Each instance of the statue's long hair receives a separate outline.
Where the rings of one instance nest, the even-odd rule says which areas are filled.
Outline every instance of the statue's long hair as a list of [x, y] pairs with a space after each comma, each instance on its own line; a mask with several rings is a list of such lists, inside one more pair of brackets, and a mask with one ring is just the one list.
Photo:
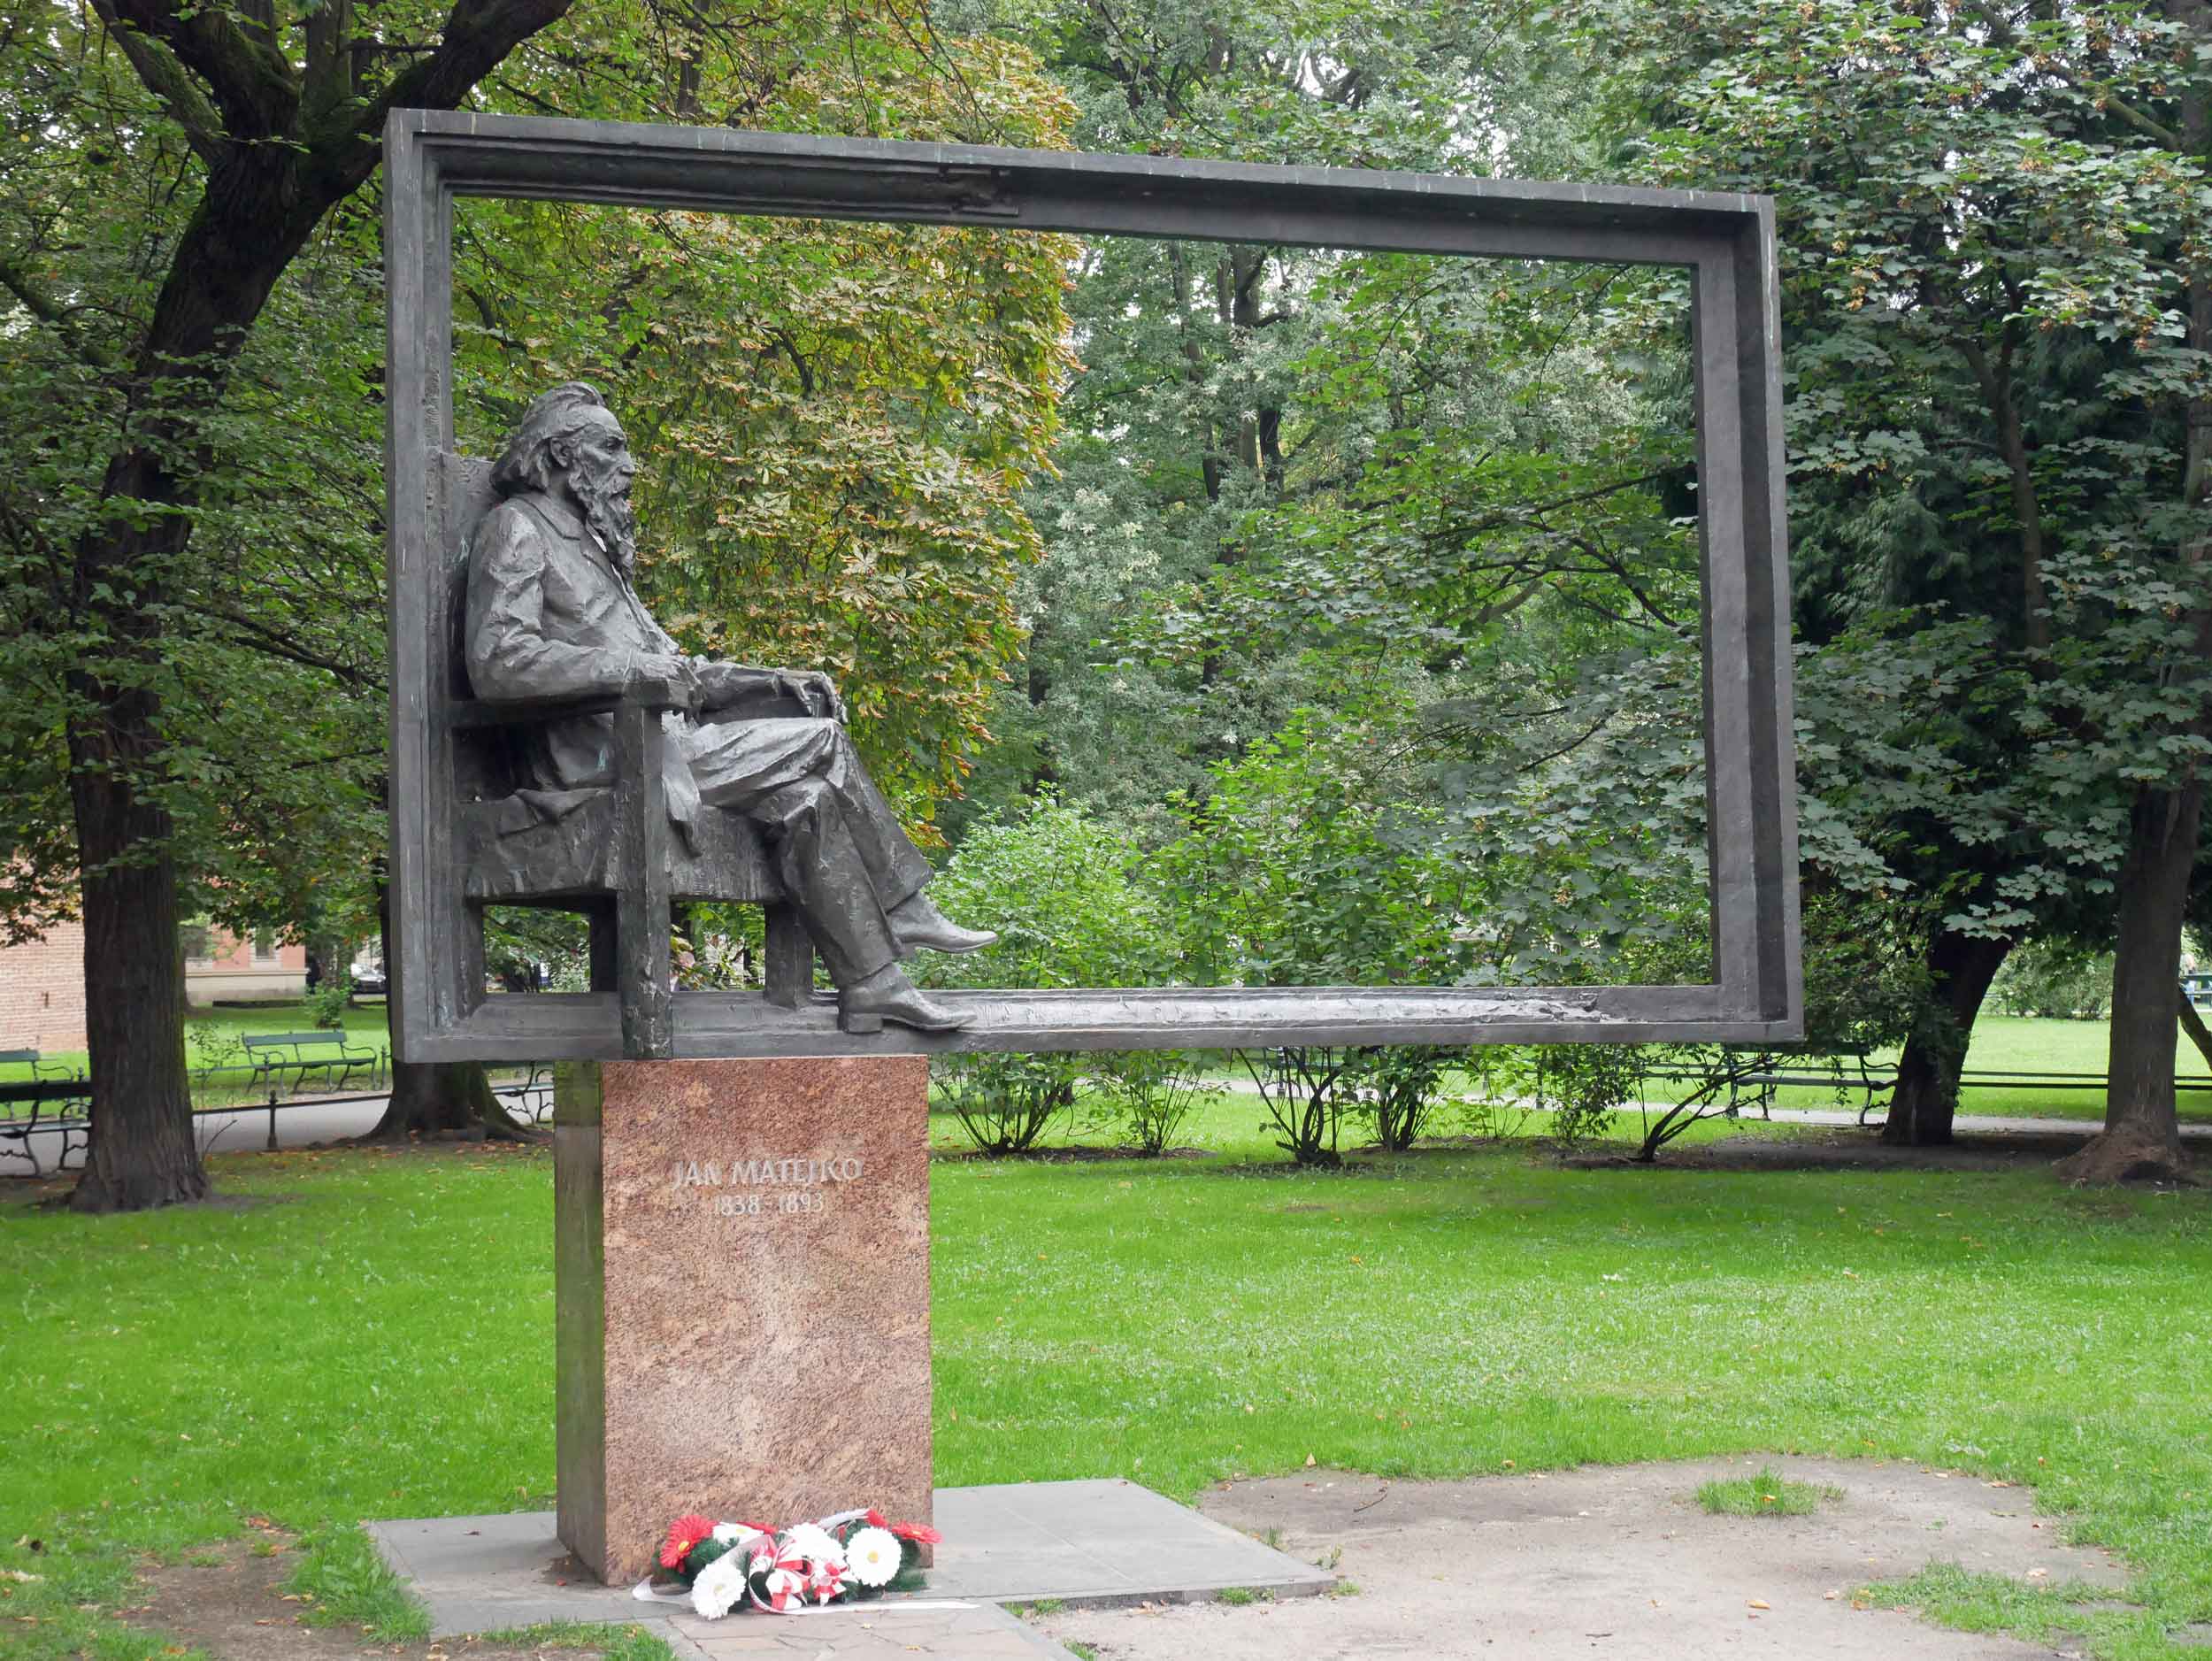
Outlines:
[[552, 445], [573, 435], [586, 425], [586, 411], [608, 408], [600, 392], [586, 382], [572, 381], [552, 388], [533, 400], [495, 467], [492, 477], [493, 487], [503, 498], [527, 491], [546, 492], [551, 488], [553, 480]]

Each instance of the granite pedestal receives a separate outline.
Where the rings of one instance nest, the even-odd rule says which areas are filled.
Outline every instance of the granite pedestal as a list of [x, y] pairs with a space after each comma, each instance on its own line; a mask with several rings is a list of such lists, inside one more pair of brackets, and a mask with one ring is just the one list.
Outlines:
[[898, 1519], [929, 1521], [932, 1500], [926, 1057], [899, 1056], [754, 1060], [578, 1063], [560, 1069], [555, 1125], [558, 1539], [606, 1583], [630, 1583], [648, 1573], [669, 1521], [687, 1511], [775, 1524], [872, 1504]]

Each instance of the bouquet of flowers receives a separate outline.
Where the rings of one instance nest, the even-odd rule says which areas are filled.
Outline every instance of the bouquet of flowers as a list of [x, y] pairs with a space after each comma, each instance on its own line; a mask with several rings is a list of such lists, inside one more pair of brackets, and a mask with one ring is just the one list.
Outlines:
[[725, 1523], [693, 1513], [672, 1523], [658, 1557], [659, 1565], [680, 1580], [697, 1614], [713, 1620], [742, 1605], [779, 1614], [914, 1589], [921, 1586], [920, 1549], [941, 1542], [942, 1535], [926, 1525], [889, 1522], [879, 1511], [870, 1508], [774, 1529], [755, 1523]]

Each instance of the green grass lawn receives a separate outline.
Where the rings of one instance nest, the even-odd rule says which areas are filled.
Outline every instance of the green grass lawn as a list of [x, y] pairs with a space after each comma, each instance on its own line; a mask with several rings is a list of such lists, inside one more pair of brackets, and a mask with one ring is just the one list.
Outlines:
[[[2136, 1566], [2139, 1611], [2064, 1611], [2116, 1661], [2188, 1654], [2160, 1634], [2212, 1616], [2212, 1195], [2069, 1192], [2046, 1173], [1568, 1170], [1524, 1142], [1357, 1161], [1343, 1172], [1298, 1173], [1254, 1134], [1248, 1101], [1209, 1111], [1214, 1159], [938, 1162], [933, 1179], [937, 1462], [947, 1484], [1125, 1474], [1183, 1499], [1216, 1480], [1329, 1464], [1386, 1474], [1448, 1476], [1768, 1450], [1918, 1460], [2022, 1482], [2077, 1535], [2118, 1548]], [[550, 1164], [539, 1150], [231, 1155], [213, 1161], [228, 1206], [103, 1219], [0, 1205], [0, 1247], [12, 1268], [0, 1319], [11, 1432], [0, 1440], [0, 1652], [36, 1661], [82, 1652], [124, 1661], [164, 1651], [112, 1619], [139, 1552], [180, 1553], [266, 1516], [307, 1537], [297, 1582], [326, 1619], [389, 1623], [402, 1617], [351, 1526], [362, 1518], [549, 1508], [554, 1478]], [[1987, 1619], [1988, 1588], [1967, 1576], [1926, 1593], [1956, 1619]], [[2005, 1622], [2032, 1626], [2059, 1593], [2007, 1593]]]

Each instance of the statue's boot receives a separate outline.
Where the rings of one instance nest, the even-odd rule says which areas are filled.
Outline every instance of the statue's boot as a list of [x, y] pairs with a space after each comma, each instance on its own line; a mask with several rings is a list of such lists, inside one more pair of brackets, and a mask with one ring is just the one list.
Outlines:
[[926, 949], [949, 953], [968, 953], [993, 944], [999, 938], [995, 931], [966, 929], [949, 919], [918, 889], [888, 911], [888, 919], [902, 946], [909, 950]]
[[879, 1033], [887, 1019], [924, 1032], [949, 1032], [967, 1027], [972, 1018], [930, 998], [915, 987], [895, 963], [841, 990], [839, 1026], [849, 1034]]

